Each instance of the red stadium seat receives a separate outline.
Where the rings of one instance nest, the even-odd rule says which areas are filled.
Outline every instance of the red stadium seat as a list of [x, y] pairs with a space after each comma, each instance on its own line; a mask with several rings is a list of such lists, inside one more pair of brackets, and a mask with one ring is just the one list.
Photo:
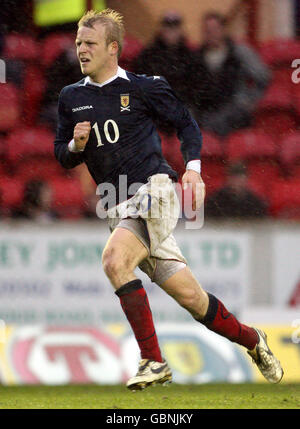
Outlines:
[[203, 180], [206, 186], [206, 193], [208, 196], [220, 188], [225, 185], [226, 170], [225, 163], [221, 161], [215, 161], [205, 160], [202, 164], [201, 173]]
[[1, 200], [2, 200], [1, 204], [5, 210], [10, 210], [18, 207], [22, 204], [23, 196], [24, 186], [22, 182], [15, 178], [10, 178], [4, 177], [6, 178], [0, 178], [0, 186]]
[[24, 83], [24, 95], [23, 99], [25, 104], [24, 113], [26, 124], [30, 125], [34, 125], [36, 119], [38, 115], [42, 99], [46, 86], [46, 81], [42, 72], [38, 66], [32, 65], [28, 65], [26, 68]]
[[255, 159], [275, 158], [277, 153], [276, 146], [270, 136], [259, 130], [249, 129], [250, 130], [240, 131], [233, 134], [228, 137], [227, 146], [227, 155], [230, 162], [233, 162], [241, 160]]
[[5, 139], [3, 138], [1, 139], [0, 137], [0, 176], [4, 176], [6, 175], [6, 171], [5, 154]]
[[203, 131], [202, 133], [203, 141], [201, 153], [201, 158], [205, 158], [224, 159], [225, 153], [225, 142], [221, 140], [218, 136], [212, 133]]
[[45, 38], [42, 48], [41, 62], [45, 67], [49, 67], [61, 53], [75, 42], [75, 34], [69, 33], [54, 33]]
[[26, 61], [38, 59], [40, 54], [40, 46], [38, 42], [33, 38], [27, 35], [14, 33], [15, 34], [8, 34], [5, 39], [5, 45], [3, 54], [4, 58], [11, 59], [18, 59]]
[[300, 94], [295, 93], [294, 96], [294, 107], [296, 111], [299, 118], [300, 118]]
[[292, 109], [293, 105], [293, 101], [292, 96], [290, 92], [290, 87], [278, 87], [275, 82], [269, 87], [263, 97], [259, 102], [257, 106], [257, 111], [259, 112], [266, 109]]
[[270, 213], [274, 216], [283, 218], [296, 219], [300, 219], [300, 181], [277, 181], [272, 184], [270, 199]]
[[260, 181], [255, 177], [249, 177], [247, 181], [247, 185], [248, 189], [255, 193], [257, 195], [264, 200], [267, 201], [269, 200], [269, 187], [265, 186], [265, 183], [264, 183]]
[[270, 192], [270, 183], [277, 181], [281, 176], [281, 170], [277, 162], [273, 160], [262, 160], [264, 161], [256, 160], [248, 161], [247, 165], [248, 179], [248, 184], [252, 190], [256, 192], [260, 195], [268, 199]]
[[61, 217], [72, 218], [76, 218], [80, 217], [84, 208], [84, 196], [82, 190], [80, 181], [76, 179], [58, 179], [56, 178], [50, 182], [53, 190], [53, 208]]
[[280, 167], [276, 161], [272, 159], [273, 160], [254, 160], [247, 163], [247, 169], [249, 177], [254, 178], [259, 181], [264, 183], [268, 186], [271, 181], [277, 180], [281, 173]]
[[0, 180], [7, 177], [9, 173], [9, 169], [7, 167], [7, 163], [5, 157], [5, 153], [3, 149], [2, 151], [2, 147], [5, 146], [1, 144], [2, 142], [0, 141]]
[[263, 97], [260, 101], [257, 107], [258, 112], [263, 109], [293, 109], [293, 101], [292, 94], [294, 85], [291, 79], [291, 68], [281, 68], [273, 71], [273, 77], [272, 81], [270, 85], [267, 89]]
[[0, 180], [8, 176], [7, 172], [6, 168], [3, 162], [0, 162]]
[[290, 176], [292, 176], [293, 180], [298, 181], [300, 181], [300, 165], [294, 165], [290, 167]]
[[201, 158], [202, 162], [201, 167], [201, 175], [203, 179], [206, 186], [206, 195], [209, 196], [210, 195], [219, 189], [225, 184], [226, 169], [226, 164], [224, 160], [225, 156], [225, 141], [222, 141], [219, 137], [212, 133], [208, 132], [202, 132], [203, 139], [203, 143], [201, 153]]
[[162, 149], [162, 151], [167, 161], [172, 168], [178, 173], [179, 177], [183, 175], [185, 171], [185, 167], [183, 158], [180, 149], [180, 142], [175, 134], [170, 136], [162, 133], [160, 133]]
[[4, 84], [0, 84], [0, 132], [6, 132], [17, 126], [20, 119], [21, 112], [20, 95], [20, 91], [13, 85], [9, 83]]
[[43, 158], [40, 157], [36, 158], [28, 159], [23, 162], [19, 162], [15, 170], [15, 174], [20, 181], [21, 179], [24, 183], [30, 180], [37, 179], [48, 181], [51, 179], [54, 179], [58, 177], [62, 177], [66, 176], [66, 170], [61, 167], [57, 160], [56, 160], [53, 155], [53, 159], [47, 157]]
[[293, 68], [292, 70], [289, 63], [289, 65], [287, 66], [281, 66], [273, 69], [272, 72], [272, 83], [275, 84], [280, 87], [287, 88], [287, 90], [292, 91], [294, 87], [295, 84], [293, 83], [291, 78]]
[[284, 139], [282, 140], [281, 145], [281, 150], [280, 157], [283, 164], [288, 166], [289, 165], [296, 163], [300, 161], [300, 131], [298, 131], [288, 136]]
[[300, 43], [298, 40], [288, 39], [278, 39], [260, 43], [259, 52], [264, 62], [270, 65], [290, 65], [293, 60], [299, 57], [300, 47]]
[[293, 83], [292, 92], [293, 105], [296, 112], [297, 112], [298, 118], [300, 118], [300, 83], [296, 84], [297, 83]]
[[274, 139], [278, 145], [283, 136], [292, 133], [296, 129], [297, 125], [297, 119], [294, 113], [290, 111], [278, 111], [280, 110], [261, 111], [256, 114], [255, 119], [254, 125], [256, 129], [259, 129]]
[[44, 128], [40, 127], [31, 128], [20, 128], [11, 133], [7, 141], [7, 147], [6, 152], [8, 160], [12, 163], [18, 162], [30, 157], [34, 156], [38, 156], [49, 157], [53, 158], [53, 146], [54, 136], [51, 132]]
[[273, 79], [271, 84], [266, 91], [263, 97], [258, 104], [254, 117], [255, 117], [254, 124], [255, 127], [261, 129], [278, 141], [283, 135], [287, 134], [296, 128], [298, 120], [297, 104], [295, 92], [297, 84], [296, 86], [291, 80], [292, 70], [289, 63], [288, 67], [282, 67], [278, 68], [273, 71]]

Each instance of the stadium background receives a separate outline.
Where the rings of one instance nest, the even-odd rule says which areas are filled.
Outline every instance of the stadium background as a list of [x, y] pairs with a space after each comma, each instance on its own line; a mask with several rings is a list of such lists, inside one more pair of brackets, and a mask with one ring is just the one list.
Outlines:
[[[300, 84], [293, 83], [291, 62], [299, 56], [297, 1], [176, 1], [176, 8], [172, 1], [102, 1], [51, 0], [31, 2], [4, 2], [1, 21], [5, 20], [4, 45], [1, 57], [5, 62], [18, 61], [22, 66], [22, 79], [0, 82], [0, 178], [1, 200], [0, 240], [0, 379], [2, 384], [53, 384], [86, 383], [113, 384], [122, 382], [135, 372], [139, 356], [133, 337], [100, 265], [100, 255], [108, 235], [105, 221], [83, 218], [91, 185], [82, 167], [69, 172], [63, 171], [53, 157], [53, 131], [38, 123], [46, 81], [46, 71], [65, 47], [72, 43], [76, 21], [87, 8], [109, 6], [124, 14], [127, 33], [121, 64], [127, 67], [142, 47], [151, 40], [162, 14], [170, 8], [183, 14], [186, 31], [192, 43], [200, 43], [200, 15], [213, 8], [228, 16], [230, 33], [236, 39], [251, 44], [272, 70], [272, 81], [254, 116], [252, 127], [222, 139], [204, 132], [203, 175], [209, 195], [224, 184], [227, 161], [245, 159], [250, 167], [249, 186], [268, 201], [268, 217], [262, 220], [250, 221], [223, 219], [216, 222], [206, 218], [202, 230], [186, 231], [181, 221], [176, 236], [193, 270], [206, 289], [217, 294], [244, 322], [267, 328], [271, 347], [282, 362], [285, 372], [284, 382], [299, 382], [300, 340], [300, 265], [299, 260], [300, 220]], [[241, 349], [192, 322], [189, 316], [142, 275], [151, 302], [163, 353], [174, 370], [174, 380], [179, 383], [186, 383], [263, 381]], [[53, 191], [53, 207], [61, 219], [46, 224], [14, 219], [11, 215], [21, 204], [26, 180], [38, 178], [46, 179]], [[170, 163], [180, 164], [179, 151], [175, 151], [176, 138], [162, 134], [163, 149]], [[17, 3], [20, 8], [17, 13], [13, 10]]]

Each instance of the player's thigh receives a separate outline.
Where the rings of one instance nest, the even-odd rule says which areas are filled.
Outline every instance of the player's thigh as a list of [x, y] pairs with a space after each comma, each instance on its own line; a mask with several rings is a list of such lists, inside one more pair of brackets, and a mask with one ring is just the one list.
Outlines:
[[179, 304], [186, 308], [195, 316], [205, 316], [208, 306], [208, 296], [207, 294], [195, 277], [188, 266], [186, 266], [159, 285], [162, 289], [175, 299]]
[[116, 265], [125, 269], [130, 270], [134, 270], [138, 266], [140, 262], [148, 256], [148, 250], [145, 246], [137, 237], [133, 232], [127, 229], [120, 227], [116, 227], [112, 233], [105, 246], [102, 257], [103, 265], [109, 268]]

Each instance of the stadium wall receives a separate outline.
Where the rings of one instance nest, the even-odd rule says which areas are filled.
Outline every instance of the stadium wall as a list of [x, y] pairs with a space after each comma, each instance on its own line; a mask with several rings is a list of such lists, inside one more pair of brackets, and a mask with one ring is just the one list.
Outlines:
[[[106, 223], [100, 221], [76, 224], [59, 222], [44, 227], [27, 223], [2, 223], [0, 248], [0, 383], [5, 384], [57, 384], [80, 383], [115, 384], [123, 382], [136, 371], [139, 355], [136, 343], [111, 287], [100, 265], [100, 256], [109, 234]], [[300, 346], [300, 327], [299, 306], [290, 307], [289, 302], [299, 286], [300, 272], [299, 255], [300, 225], [273, 222], [237, 223], [226, 222], [208, 223], [200, 230], [186, 231], [183, 220], [176, 230], [175, 235], [193, 270], [206, 289], [218, 295], [232, 311], [246, 323], [266, 329], [271, 347], [282, 362], [285, 372], [284, 382], [299, 382]], [[174, 372], [174, 381], [178, 383], [203, 383], [223, 381], [233, 383], [263, 381], [243, 349], [215, 334], [196, 322], [168, 296], [142, 274], [138, 273], [147, 289], [163, 354], [169, 362]]]
[[[101, 267], [101, 255], [109, 234], [105, 221], [82, 222], [79, 229], [77, 223], [58, 222], [44, 226], [14, 222], [2, 223], [0, 242], [0, 318], [9, 323], [79, 323], [94, 324], [121, 321], [123, 316], [120, 311], [118, 302], [113, 295], [111, 286]], [[205, 289], [217, 295], [235, 312], [239, 313], [246, 309], [262, 306], [289, 308], [294, 308], [300, 304], [300, 262], [299, 258], [300, 224], [264, 221], [251, 223], [231, 222], [206, 223], [202, 229], [190, 231], [185, 229], [185, 221], [181, 220], [176, 231], [175, 236], [192, 270]], [[181, 309], [141, 272], [139, 272], [148, 291], [159, 321], [189, 320], [189, 315]]]

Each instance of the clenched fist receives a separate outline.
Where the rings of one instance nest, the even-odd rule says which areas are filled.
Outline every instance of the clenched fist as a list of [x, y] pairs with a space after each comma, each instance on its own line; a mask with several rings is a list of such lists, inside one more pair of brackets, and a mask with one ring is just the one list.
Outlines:
[[90, 122], [86, 121], [82, 122], [77, 123], [74, 129], [74, 133], [73, 136], [75, 144], [76, 150], [79, 151], [85, 150], [84, 149], [89, 138], [90, 130], [91, 132], [91, 127]]

